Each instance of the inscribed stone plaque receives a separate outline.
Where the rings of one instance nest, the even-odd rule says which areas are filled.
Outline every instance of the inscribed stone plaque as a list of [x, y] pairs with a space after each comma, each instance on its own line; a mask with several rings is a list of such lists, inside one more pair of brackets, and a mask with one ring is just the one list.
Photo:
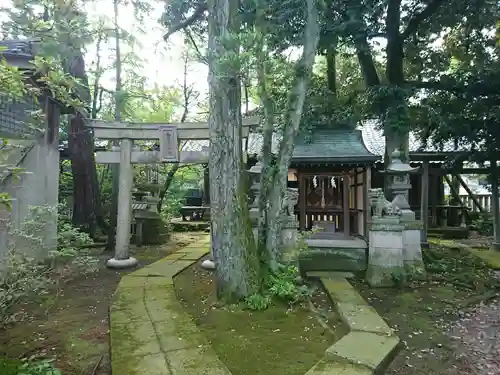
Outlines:
[[159, 128], [160, 146], [160, 160], [163, 162], [176, 162], [179, 160], [177, 127], [173, 126], [165, 126]]

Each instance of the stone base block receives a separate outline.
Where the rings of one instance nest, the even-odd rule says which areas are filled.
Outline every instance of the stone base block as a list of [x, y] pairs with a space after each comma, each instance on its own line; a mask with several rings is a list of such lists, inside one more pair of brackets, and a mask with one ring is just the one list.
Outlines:
[[145, 221], [143, 225], [142, 244], [145, 245], [156, 245], [164, 243], [169, 240], [168, 232], [166, 228], [165, 224], [161, 218], [158, 218], [154, 220], [149, 220]]
[[130, 257], [126, 259], [117, 259], [113, 258], [109, 259], [106, 263], [107, 268], [122, 269], [131, 268], [135, 267], [138, 263], [137, 259], [132, 257]]
[[367, 266], [366, 248], [336, 247], [328, 248], [320, 247], [322, 248], [309, 247], [308, 250], [300, 254], [299, 265], [301, 273], [305, 273], [309, 271], [331, 271], [352, 272], [365, 271]]
[[202, 261], [201, 266], [203, 269], [210, 270], [215, 270], [216, 266], [214, 261], [207, 259]]
[[366, 275], [366, 280], [371, 287], [391, 287], [399, 283], [404, 283], [405, 279], [405, 273], [402, 248], [396, 249], [376, 247], [370, 245], [368, 265]]
[[405, 271], [409, 280], [425, 280], [426, 276], [425, 267], [422, 256], [421, 243], [421, 232], [417, 229], [407, 229], [403, 231], [403, 259]]

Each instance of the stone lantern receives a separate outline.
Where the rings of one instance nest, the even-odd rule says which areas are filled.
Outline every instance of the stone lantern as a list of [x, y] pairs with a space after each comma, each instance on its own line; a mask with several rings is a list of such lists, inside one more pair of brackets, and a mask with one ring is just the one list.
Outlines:
[[411, 188], [410, 179], [410, 174], [415, 172], [419, 169], [418, 167], [414, 168], [407, 163], [402, 162], [400, 158], [400, 151], [396, 149], [392, 154], [392, 161], [385, 171], [390, 177], [390, 182], [389, 190], [392, 194], [393, 197], [392, 204], [401, 211], [401, 218], [403, 221], [408, 220], [415, 220], [415, 213], [412, 211], [408, 202], [408, 193]]
[[259, 198], [260, 182], [262, 170], [262, 163], [259, 161], [252, 167], [247, 171], [249, 178], [249, 189], [248, 193], [249, 199], [249, 214], [252, 225], [252, 230], [254, 234], [256, 241], [258, 236], [258, 230], [259, 210], [258, 206]]
[[249, 200], [250, 216], [252, 220], [258, 218], [258, 204], [259, 198], [260, 182], [262, 170], [262, 163], [259, 161], [252, 167], [248, 170], [249, 182], [249, 190], [248, 194], [249, 196]]
[[409, 280], [420, 280], [425, 279], [425, 267], [422, 257], [420, 241], [420, 233], [422, 226], [420, 221], [415, 220], [415, 214], [410, 208], [408, 201], [408, 193], [411, 188], [410, 174], [419, 170], [401, 161], [399, 149], [392, 152], [392, 161], [385, 171], [390, 177], [390, 184], [388, 188], [393, 197], [392, 203], [387, 202], [380, 191], [371, 204], [376, 206], [380, 204], [379, 200], [386, 201], [382, 204], [392, 206], [396, 215], [383, 217], [375, 214], [370, 222], [369, 235], [369, 256], [366, 277], [368, 283], [372, 286], [391, 286], [395, 283], [405, 282]]

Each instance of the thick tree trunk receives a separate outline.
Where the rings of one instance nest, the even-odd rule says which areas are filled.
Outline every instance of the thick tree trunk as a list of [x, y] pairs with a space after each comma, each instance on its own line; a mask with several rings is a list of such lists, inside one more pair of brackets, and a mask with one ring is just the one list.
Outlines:
[[[390, 0], [388, 4], [386, 20], [387, 40], [386, 55], [387, 53], [386, 66], [386, 76], [394, 91], [394, 95], [381, 99], [377, 104], [380, 108], [381, 117], [384, 127], [384, 135], [386, 142], [386, 148], [384, 156], [384, 162], [386, 166], [390, 164], [392, 160], [391, 155], [395, 148], [400, 148], [403, 155], [403, 159], [407, 159], [408, 147], [408, 132], [405, 128], [406, 124], [406, 100], [397, 91], [404, 82], [403, 62], [404, 60], [403, 39], [399, 31], [401, 18], [401, 0]], [[357, 55], [366, 86], [369, 87], [375, 87], [380, 85], [381, 81], [378, 75], [368, 41], [366, 30], [366, 26], [363, 20], [359, 18], [355, 20], [355, 24], [360, 26], [352, 29], [351, 34], [354, 40]]]
[[336, 35], [334, 35], [330, 44], [327, 48], [326, 52], [327, 74], [327, 79], [328, 87], [332, 94], [336, 96], [337, 91], [336, 72], [336, 60], [338, 39]]
[[275, 123], [275, 104], [268, 91], [266, 62], [269, 58], [267, 49], [265, 43], [265, 36], [267, 32], [264, 1], [260, 1], [257, 5], [257, 21], [256, 26], [258, 30], [257, 74], [259, 86], [259, 94], [262, 104], [264, 117], [263, 132], [263, 142], [261, 152], [262, 157], [261, 161], [263, 166], [261, 176], [258, 206], [259, 214], [257, 244], [259, 256], [260, 260], [266, 263], [270, 261], [269, 257], [270, 253], [267, 251], [268, 207], [269, 192], [271, 189], [271, 183], [274, 178], [275, 169], [272, 164], [272, 141]]
[[406, 100], [403, 95], [399, 92], [404, 82], [404, 73], [403, 66], [404, 56], [403, 39], [399, 30], [401, 22], [401, 0], [390, 0], [388, 4], [386, 20], [387, 40], [386, 55], [387, 53], [386, 68], [386, 76], [389, 83], [394, 91], [394, 95], [390, 98], [391, 102], [387, 104], [387, 113], [384, 126], [387, 147], [384, 159], [387, 166], [392, 160], [392, 153], [396, 147], [402, 152], [402, 160], [408, 160], [408, 132], [407, 105]]
[[238, 55], [238, 44], [234, 35], [237, 31], [237, 12], [239, 4], [238, 0], [208, 0], [209, 20], [209, 39], [208, 43], [209, 63], [209, 94], [210, 112], [209, 116], [210, 136], [210, 160], [209, 164], [212, 229], [212, 243], [214, 260], [216, 264], [217, 283], [219, 298], [239, 299], [258, 291], [259, 287], [260, 262], [257, 256], [249, 216], [247, 197], [247, 189], [243, 172], [241, 108], [241, 91], [238, 74], [240, 69], [234, 63]]
[[[106, 231], [107, 225], [103, 218], [96, 166], [94, 156], [94, 142], [93, 135], [85, 125], [85, 121], [80, 112], [69, 117], [68, 138], [68, 147], [71, 161], [73, 181], [73, 214], [72, 223], [95, 238], [97, 225]], [[82, 49], [83, 49], [78, 40], [72, 40], [68, 46], [67, 54], [65, 58], [65, 66], [68, 72], [83, 83], [82, 88], [78, 90], [79, 97], [85, 105], [89, 105], [91, 101], [88, 81]], [[59, 11], [69, 19], [74, 19], [78, 17], [71, 4], [60, 3], [62, 7]]]
[[[296, 66], [294, 83], [288, 99], [285, 121], [279, 152], [277, 158], [273, 179], [263, 182], [269, 184], [269, 191], [267, 213], [267, 230], [266, 243], [271, 261], [271, 266], [277, 264], [280, 258], [279, 248], [282, 225], [281, 221], [287, 186], [288, 171], [294, 147], [294, 142], [299, 129], [307, 89], [312, 72], [319, 40], [318, 5], [315, 0], [307, 0], [307, 21], [304, 33], [304, 48], [302, 57]], [[268, 166], [264, 165], [264, 169]]]
[[95, 238], [96, 228], [98, 222], [103, 223], [101, 202], [99, 192], [97, 174], [93, 150], [93, 139], [92, 135], [85, 126], [85, 120], [79, 115], [75, 115], [70, 117], [68, 135], [68, 145], [71, 161], [73, 180], [73, 215], [72, 220], [74, 225], [80, 228]]

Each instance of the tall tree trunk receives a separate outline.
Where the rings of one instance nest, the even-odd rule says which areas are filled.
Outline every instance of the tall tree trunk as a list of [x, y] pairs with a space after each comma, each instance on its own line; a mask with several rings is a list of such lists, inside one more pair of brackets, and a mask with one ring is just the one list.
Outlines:
[[239, 46], [236, 40], [238, 28], [238, 0], [208, 0], [209, 24], [208, 51], [209, 59], [209, 97], [210, 111], [209, 115], [210, 137], [210, 182], [213, 256], [216, 266], [218, 296], [222, 298], [242, 298], [259, 290], [259, 275], [260, 263], [257, 255], [250, 222], [247, 198], [247, 189], [243, 172], [241, 102], [241, 86], [239, 80], [239, 68], [234, 62], [238, 55]]
[[[73, 214], [72, 223], [95, 238], [98, 223], [105, 230], [107, 226], [103, 217], [97, 174], [94, 156], [94, 142], [93, 135], [85, 125], [85, 120], [79, 112], [69, 117], [68, 140], [68, 146], [72, 169], [73, 183]], [[77, 41], [69, 41], [69, 55], [66, 62], [67, 68], [70, 74], [78, 79], [83, 83], [83, 87], [78, 94], [85, 105], [90, 105], [90, 92], [82, 50]], [[62, 14], [69, 18], [78, 17], [71, 5], [63, 4]]]
[[91, 237], [95, 238], [97, 223], [103, 223], [101, 202], [99, 192], [97, 174], [93, 150], [94, 144], [92, 135], [85, 126], [85, 121], [80, 114], [72, 115], [69, 121], [68, 140], [68, 145], [71, 162], [73, 181], [73, 215], [72, 220], [73, 224], [91, 235]]
[[[382, 100], [378, 104], [383, 115], [384, 135], [386, 142], [386, 148], [384, 156], [384, 160], [386, 167], [393, 160], [391, 155], [395, 148], [400, 148], [404, 159], [407, 159], [408, 150], [407, 107], [406, 101], [399, 90], [404, 81], [403, 63], [404, 59], [403, 38], [399, 30], [401, 22], [401, 0], [390, 0], [388, 3], [386, 20], [387, 40], [386, 55], [386, 76], [395, 94]], [[377, 73], [374, 60], [368, 42], [366, 30], [366, 25], [359, 15], [355, 22], [355, 26], [351, 32], [354, 42], [358, 59], [366, 87], [378, 87], [381, 83]], [[353, 10], [350, 14], [357, 14]]]
[[264, 117], [263, 132], [263, 142], [261, 151], [263, 168], [262, 169], [260, 185], [258, 206], [259, 214], [257, 243], [259, 258], [267, 264], [272, 260], [267, 249], [268, 213], [268, 206], [269, 192], [273, 186], [269, 183], [274, 179], [275, 168], [272, 164], [272, 144], [275, 122], [275, 103], [268, 91], [267, 76], [267, 61], [269, 58], [268, 51], [265, 44], [265, 37], [268, 32], [266, 24], [265, 2], [262, 0], [257, 3], [257, 20], [256, 25], [258, 38], [257, 57], [257, 74], [259, 86], [259, 94], [262, 104]]
[[[319, 38], [318, 3], [314, 0], [307, 0], [307, 20], [304, 32], [304, 47], [302, 57], [295, 67], [295, 76], [293, 86], [288, 98], [282, 137], [273, 178], [263, 182], [271, 185], [268, 196], [267, 219], [267, 227], [266, 246], [268, 250], [272, 266], [277, 264], [280, 256], [279, 249], [282, 224], [281, 220], [287, 187], [288, 170], [293, 152], [295, 139], [299, 129], [307, 88], [309, 83], [316, 54]], [[269, 166], [263, 165], [264, 170]]]
[[336, 96], [337, 92], [336, 73], [336, 58], [337, 52], [338, 36], [334, 35], [330, 44], [327, 48], [326, 53], [327, 75], [327, 79], [328, 87], [332, 94]]
[[387, 147], [385, 152], [384, 159], [387, 166], [392, 160], [392, 153], [396, 147], [402, 151], [402, 160], [408, 160], [408, 139], [407, 104], [405, 98], [400, 91], [404, 81], [404, 75], [403, 64], [404, 58], [403, 39], [399, 30], [401, 22], [401, 4], [402, 0], [390, 0], [388, 4], [386, 20], [387, 40], [386, 55], [387, 53], [386, 66], [386, 78], [394, 91], [390, 104], [388, 102], [384, 127]]
[[[115, 120], [120, 122], [121, 118], [122, 91], [121, 72], [122, 68], [121, 63], [120, 40], [120, 32], [118, 24], [118, 6], [119, 0], [113, 0], [114, 14], [115, 42], [116, 73], [115, 102]], [[116, 232], [118, 208], [119, 170], [119, 164], [113, 164], [110, 168], [112, 172], [112, 189], [110, 213], [110, 227], [108, 231], [107, 250], [113, 250], [115, 245], [116, 237], [115, 239]], [[120, 145], [114, 141], [115, 147]]]

